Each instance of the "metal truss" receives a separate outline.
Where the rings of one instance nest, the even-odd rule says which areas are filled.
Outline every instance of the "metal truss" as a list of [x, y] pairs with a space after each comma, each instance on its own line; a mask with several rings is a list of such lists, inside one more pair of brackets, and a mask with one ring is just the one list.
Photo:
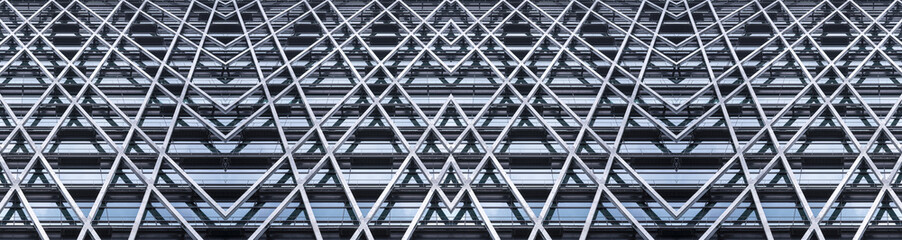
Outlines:
[[590, 1], [560, 0], [444, 1], [76, 0], [23, 1], [0, 0], [0, 137], [0, 192], [0, 239], [425, 239], [636, 239], [870, 239], [893, 238], [900, 226], [902, 147], [896, 136], [902, 117], [902, 38], [902, 1]]

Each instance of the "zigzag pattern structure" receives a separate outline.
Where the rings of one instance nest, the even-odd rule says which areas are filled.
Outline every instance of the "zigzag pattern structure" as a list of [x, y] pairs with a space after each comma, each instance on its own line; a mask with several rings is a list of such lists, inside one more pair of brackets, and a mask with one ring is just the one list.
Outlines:
[[902, 117], [901, 1], [728, 1], [712, 0], [572, 1], [562, 0], [440, 1], [100, 0], [0, 1], [0, 172], [0, 225], [5, 239], [632, 239], [893, 239], [902, 225], [899, 127]]

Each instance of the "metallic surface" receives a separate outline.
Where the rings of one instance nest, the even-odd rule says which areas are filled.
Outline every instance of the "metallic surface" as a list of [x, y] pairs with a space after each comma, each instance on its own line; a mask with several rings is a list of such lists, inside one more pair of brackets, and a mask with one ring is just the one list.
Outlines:
[[2, 239], [710, 239], [896, 239], [900, 226], [902, 146], [896, 137], [902, 118], [902, 41], [900, 37], [901, 1], [568, 1], [564, 0], [466, 1], [342, 1], [206, 0], [176, 1], [0, 0], [0, 230]]

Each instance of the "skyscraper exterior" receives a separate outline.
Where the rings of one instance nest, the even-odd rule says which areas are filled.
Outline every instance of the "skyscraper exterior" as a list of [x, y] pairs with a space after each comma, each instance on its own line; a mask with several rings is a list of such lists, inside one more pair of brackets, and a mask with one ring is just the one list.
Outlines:
[[377, 1], [317, 0], [0, 0], [0, 239], [804, 239], [898, 239], [902, 230], [902, 175], [902, 144], [896, 136], [902, 133], [902, 1], [702, 0], [381, 0]]

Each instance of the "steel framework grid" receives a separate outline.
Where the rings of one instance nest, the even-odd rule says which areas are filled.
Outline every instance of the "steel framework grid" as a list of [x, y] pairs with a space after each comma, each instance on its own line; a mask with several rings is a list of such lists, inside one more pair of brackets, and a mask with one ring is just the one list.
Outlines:
[[697, 238], [704, 239], [775, 239], [894, 238], [899, 223], [900, 145], [896, 136], [902, 101], [900, 38], [901, 1], [408, 1], [1, 1], [0, 6], [0, 92], [2, 144], [0, 185], [3, 238], [114, 239], [177, 238], [210, 239], [391, 239], [450, 238], [501, 239]]

